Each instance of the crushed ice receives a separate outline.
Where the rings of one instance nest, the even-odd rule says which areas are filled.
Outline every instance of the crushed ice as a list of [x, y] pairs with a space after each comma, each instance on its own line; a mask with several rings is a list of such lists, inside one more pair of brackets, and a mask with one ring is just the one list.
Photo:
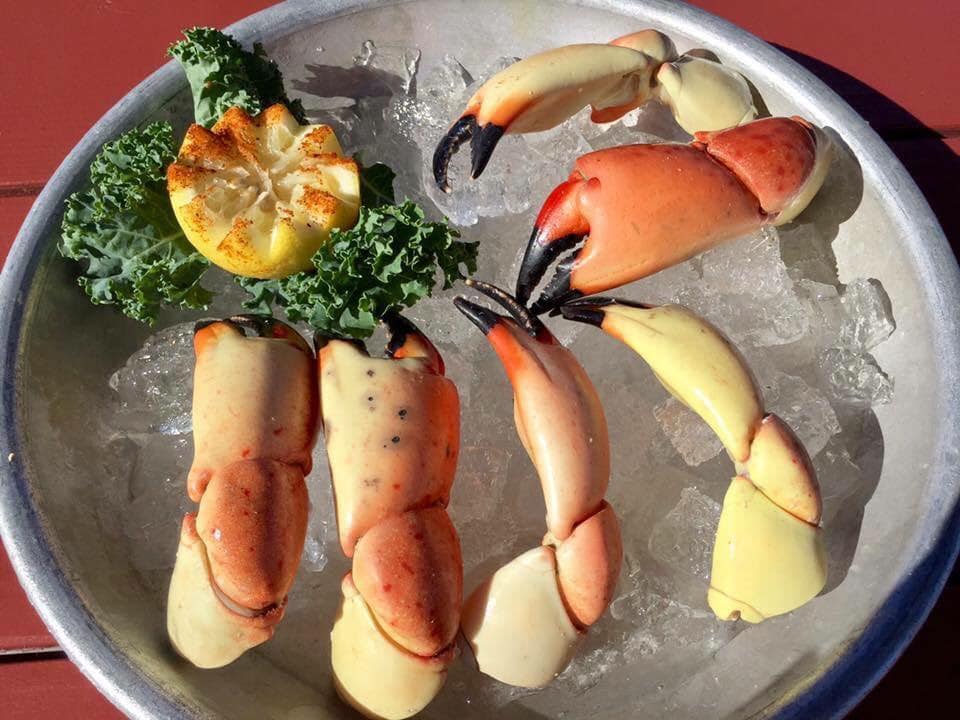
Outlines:
[[[796, 222], [782, 238], [792, 246], [790, 263], [783, 262], [780, 234], [773, 227], [723, 246], [622, 289], [618, 294], [651, 303], [681, 303], [704, 315], [739, 346], [759, 381], [768, 409], [783, 416], [806, 445], [820, 474], [827, 523], [858, 484], [862, 474], [842, 439], [840, 417], [893, 399], [894, 384], [870, 353], [896, 329], [888, 297], [877, 280], [861, 278], [844, 286], [802, 276], [804, 268], [827, 268], [832, 261], [810, 227]], [[679, 494], [626, 490], [623, 483], [670, 481], [719, 468], [722, 446], [703, 421], [659, 388], [637, 358], [582, 326], [549, 319], [562, 341], [573, 344], [603, 395], [614, 442], [614, 473], [610, 497], [623, 498], [623, 516], [642, 511], [651, 523], [624, 523], [625, 547], [632, 549], [614, 602], [558, 685], [577, 695], [602, 682], [605, 675], [652, 656], [673, 658], [670, 673], [689, 676], [740, 630], [739, 624], [719, 623], [708, 610], [704, 596], [720, 494], [683, 486]], [[365, 42], [354, 60], [380, 89], [366, 97], [331, 98], [311, 119], [335, 124], [347, 152], [357, 153], [367, 162], [385, 160], [398, 171], [397, 195], [409, 197], [460, 225], [466, 239], [481, 239], [481, 275], [509, 285], [540, 202], [568, 173], [577, 154], [628, 143], [688, 139], [665, 109], [652, 103], [614, 123], [595, 126], [584, 112], [549, 133], [505, 137], [481, 179], [468, 181], [468, 147], [455, 156], [450, 171], [453, 192], [444, 195], [434, 184], [430, 167], [434, 146], [480, 83], [515, 59], [499, 57], [484, 67], [465, 67], [456, 57], [424, 58], [417, 49]], [[473, 327], [452, 310], [449, 292], [422, 302], [409, 314], [437, 340], [462, 399], [463, 446], [450, 510], [463, 542], [467, 590], [500, 563], [539, 542], [544, 513], [535, 474], [513, 431], [510, 389], [492, 352]], [[135, 567], [145, 574], [172, 568], [180, 519], [191, 507], [183, 484], [191, 458], [192, 323], [157, 331], [110, 379], [116, 410], [104, 422], [113, 431], [107, 455], [125, 507], [122, 519]], [[320, 442], [308, 482], [311, 505], [302, 569], [314, 573], [331, 572], [327, 561], [340, 555], [326, 457]], [[478, 691], [472, 681], [469, 692], [497, 709], [528, 694], [491, 682]], [[646, 472], [658, 431], [672, 454], [657, 471]], [[697, 591], [691, 595], [678, 589], [689, 581]]]

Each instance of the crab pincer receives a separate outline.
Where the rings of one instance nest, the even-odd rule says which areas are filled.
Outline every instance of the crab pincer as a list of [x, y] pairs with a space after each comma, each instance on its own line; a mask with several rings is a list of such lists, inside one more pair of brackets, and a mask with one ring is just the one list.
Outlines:
[[714, 326], [681, 306], [652, 307], [605, 298], [587, 298], [559, 308], [565, 318], [594, 325], [628, 345], [644, 359], [667, 390], [701, 417], [715, 432], [736, 465], [737, 472], [725, 496], [715, 542], [708, 601], [717, 616], [726, 620], [741, 618], [753, 623], [796, 609], [815, 597], [826, 584], [827, 570], [821, 527], [821, 493], [810, 458], [790, 427], [776, 415], [765, 414], [759, 390], [739, 353]]
[[184, 518], [168, 599], [167, 624], [169, 637], [176, 651], [199, 668], [215, 668], [228, 664], [248, 649], [270, 639], [282, 617], [304, 544], [309, 503], [304, 478], [310, 469], [317, 417], [317, 392], [312, 350], [294, 329], [271, 318], [247, 315], [197, 324], [194, 337], [196, 360], [193, 401], [195, 455], [188, 478], [188, 495], [200, 508]]
[[767, 118], [727, 130], [696, 134], [696, 140], [688, 145], [670, 143], [621, 146], [586, 154], [576, 160], [574, 172], [548, 196], [538, 215], [523, 258], [516, 289], [517, 298], [526, 304], [553, 261], [568, 250], [576, 249], [558, 264], [556, 271], [531, 309], [538, 314], [577, 297], [603, 292], [660, 271], [719, 244], [770, 225], [782, 225], [794, 219], [813, 199], [826, 177], [831, 158], [830, 141], [822, 131], [801, 118]]
[[442, 357], [430, 341], [409, 321], [392, 312], [383, 319], [389, 334], [386, 358], [371, 358], [361, 342], [317, 337], [322, 423], [334, 491], [340, 544], [345, 555], [353, 559], [352, 571], [343, 579], [341, 604], [331, 634], [331, 656], [336, 689], [343, 700], [370, 718], [405, 718], [422, 710], [442, 688], [450, 662], [454, 659], [462, 596], [462, 560], [458, 536], [446, 511], [459, 451], [459, 401], [455, 385], [445, 377]]
[[518, 435], [538, 473], [546, 504], [547, 533], [542, 544], [506, 564], [471, 594], [464, 605], [462, 628], [481, 670], [503, 682], [526, 687], [543, 687], [568, 664], [584, 631], [600, 618], [612, 598], [622, 559], [622, 543], [616, 514], [604, 498], [609, 479], [610, 466], [608, 433], [602, 406], [591, 381], [573, 354], [559, 343], [541, 321], [501, 289], [472, 279], [467, 284], [498, 303], [508, 314], [504, 315], [459, 296], [454, 302], [460, 311], [481, 329], [502, 362], [514, 391], [514, 416]]
[[442, 190], [449, 191], [447, 170], [452, 156], [469, 139], [471, 146], [471, 175], [476, 179], [483, 171], [503, 134], [535, 132], [552, 129], [587, 105], [592, 107], [591, 120], [600, 123], [610, 122], [653, 99], [669, 107], [680, 125], [689, 132], [729, 128], [757, 117], [749, 86], [742, 76], [698, 50], [679, 55], [670, 38], [655, 30], [643, 30], [618, 38], [607, 44], [577, 44], [551, 49], [518, 61], [489, 78], [471, 97], [463, 114], [454, 122], [436, 148], [433, 161], [434, 180]]

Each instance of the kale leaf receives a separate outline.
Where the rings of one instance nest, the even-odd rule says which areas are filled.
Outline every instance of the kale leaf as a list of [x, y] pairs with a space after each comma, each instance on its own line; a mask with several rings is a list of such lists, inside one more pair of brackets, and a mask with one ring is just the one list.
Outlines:
[[209, 262], [186, 241], [174, 215], [166, 192], [165, 167], [174, 158], [173, 133], [170, 124], [158, 122], [126, 133], [116, 140], [106, 144], [90, 166], [91, 189], [72, 194], [66, 201], [59, 252], [64, 256], [81, 263], [80, 285], [95, 304], [117, 304], [125, 314], [140, 321], [153, 323], [162, 304], [203, 309], [209, 302], [212, 295], [198, 284]]
[[196, 27], [184, 31], [185, 38], [170, 47], [168, 53], [178, 60], [183, 68], [193, 93], [196, 123], [210, 128], [229, 107], [240, 106], [251, 116], [276, 103], [284, 103], [300, 124], [307, 122], [300, 100], [291, 101], [286, 94], [281, 73], [276, 63], [267, 57], [261, 44], [254, 44], [252, 51], [244, 50], [237, 40], [213, 28]]
[[463, 271], [475, 273], [478, 243], [459, 241], [459, 233], [445, 222], [427, 222], [421, 208], [409, 201], [398, 205], [362, 206], [356, 226], [348, 230], [333, 230], [330, 238], [313, 257], [315, 272], [302, 272], [277, 281], [263, 281], [238, 278], [238, 282], [252, 295], [244, 307], [264, 312], [274, 304], [282, 306], [291, 322], [305, 321], [323, 334], [334, 337], [366, 338], [372, 334], [380, 317], [389, 310], [412, 306], [421, 299], [432, 294], [438, 269], [442, 272], [444, 290], [466, 276]]

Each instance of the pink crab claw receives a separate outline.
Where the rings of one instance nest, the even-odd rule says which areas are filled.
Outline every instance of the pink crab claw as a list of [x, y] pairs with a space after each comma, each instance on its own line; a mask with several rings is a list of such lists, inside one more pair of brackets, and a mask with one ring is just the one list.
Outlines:
[[465, 141], [471, 140], [472, 178], [477, 178], [483, 171], [501, 137], [506, 133], [534, 132], [552, 129], [587, 105], [592, 107], [591, 120], [600, 123], [611, 122], [649, 101], [657, 100], [670, 108], [681, 127], [690, 132], [721, 129], [752, 120], [756, 115], [749, 86], [741, 75], [715, 61], [710, 54], [696, 49], [679, 57], [671, 38], [655, 30], [644, 30], [617, 38], [608, 44], [577, 44], [551, 49], [514, 63], [487, 80], [470, 99], [466, 108], [438, 144], [433, 159], [434, 178], [440, 190], [449, 191], [447, 170], [452, 156]]
[[[500, 359], [515, 391], [515, 416], [521, 440], [538, 471], [546, 500], [548, 529], [559, 540], [567, 539], [576, 524], [597, 510], [605, 495], [609, 473], [609, 448], [603, 411], [589, 378], [572, 353], [557, 341], [543, 323], [503, 290], [484, 282], [469, 280], [467, 284], [501, 305], [510, 315], [506, 316], [458, 296], [453, 303], [482, 331]], [[557, 425], [556, 418], [566, 418], [563, 427]]]
[[461, 626], [481, 671], [503, 682], [524, 687], [544, 687], [568, 664], [587, 628], [598, 621], [612, 600], [622, 560], [622, 542], [616, 513], [604, 499], [610, 468], [608, 432], [601, 403], [591, 381], [573, 354], [555, 339], [545, 326], [507, 293], [491, 285], [472, 280], [467, 283], [503, 307], [508, 317], [458, 296], [456, 306], [483, 331], [503, 365], [514, 392], [514, 418], [518, 435], [538, 474], [546, 505], [547, 532], [541, 545], [508, 562], [473, 591], [465, 602]]
[[548, 196], [538, 216], [521, 264], [516, 290], [517, 300], [526, 304], [551, 263], [563, 252], [581, 246], [558, 264], [555, 274], [531, 309], [536, 315], [574, 298], [602, 292], [652, 274], [726, 241], [771, 224], [780, 226], [792, 220], [809, 204], [825, 180], [832, 156], [828, 136], [805, 120], [797, 118], [768, 118], [723, 131], [698, 133], [689, 145], [667, 143], [622, 146], [585, 154], [576, 160], [574, 172]]

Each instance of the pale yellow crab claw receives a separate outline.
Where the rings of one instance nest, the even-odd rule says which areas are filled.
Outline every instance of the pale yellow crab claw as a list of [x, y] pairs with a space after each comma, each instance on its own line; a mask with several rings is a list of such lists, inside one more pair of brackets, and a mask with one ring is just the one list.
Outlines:
[[711, 128], [719, 129], [733, 127], [752, 121], [757, 115], [750, 88], [744, 77], [735, 71], [715, 61], [690, 55], [685, 55], [675, 61], [664, 63], [657, 72], [655, 92], [656, 98], [669, 107], [678, 123], [685, 131], [691, 134]]
[[[722, 129], [756, 117], [748, 85], [739, 74], [713, 61], [691, 56], [678, 56], [671, 38], [655, 30], [646, 30], [620, 37], [608, 44], [577, 44], [551, 49], [514, 63], [487, 80], [469, 100], [465, 111], [440, 141], [433, 157], [433, 172], [438, 187], [448, 192], [447, 169], [451, 158], [462, 143], [471, 140], [472, 178], [480, 176], [503, 134], [534, 132], [552, 129], [589, 104], [592, 109], [591, 119], [597, 123], [610, 122], [651, 100], [663, 101], [674, 111], [682, 127], [689, 132]], [[669, 87], [657, 88], [664, 81]]]
[[703, 418], [719, 437], [744, 476], [735, 477], [726, 495], [716, 538], [708, 602], [720, 619], [756, 622], [794, 610], [816, 596], [826, 584], [827, 566], [820, 527], [821, 497], [815, 473], [807, 453], [788, 425], [775, 415], [764, 415], [759, 392], [741, 356], [714, 327], [687, 309], [678, 306], [650, 307], [604, 298], [592, 298], [560, 307], [563, 315], [569, 319], [596, 325], [628, 345], [647, 361], [664, 387]]
[[366, 717], [399, 720], [415, 715], [435, 697], [444, 684], [453, 652], [452, 648], [438, 657], [422, 657], [404, 649], [384, 632], [348, 573], [342, 584], [343, 598], [331, 633], [331, 655], [335, 686], [340, 697]]

